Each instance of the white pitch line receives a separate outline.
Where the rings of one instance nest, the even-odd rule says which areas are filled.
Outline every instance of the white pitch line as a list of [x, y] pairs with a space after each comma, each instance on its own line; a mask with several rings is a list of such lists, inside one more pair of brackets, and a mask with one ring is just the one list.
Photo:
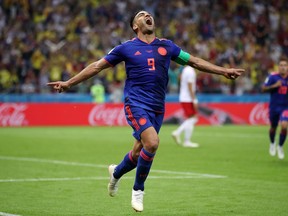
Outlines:
[[34, 158], [16, 157], [4, 156], [0, 156], [0, 159], [5, 160], [25, 161], [29, 162], [46, 163], [58, 164], [72, 166], [90, 167], [101, 168], [107, 168], [107, 165], [101, 165], [85, 163], [71, 162], [55, 160], [42, 159]]
[[181, 175], [200, 175], [204, 177], [211, 178], [226, 178], [227, 176], [218, 175], [210, 174], [203, 174], [191, 172], [182, 172], [174, 171], [158, 170], [153, 170], [152, 168], [151, 172], [162, 173], [170, 174]]
[[[21, 179], [0, 179], [0, 183], [4, 183], [21, 182], [35, 182], [60, 181], [73, 181], [92, 180], [109, 180], [109, 178], [107, 177], [76, 177], [72, 178], [39, 178]], [[169, 180], [174, 179], [190, 179], [209, 178], [214, 178], [216, 177], [212, 177], [196, 175], [192, 176], [193, 175], [189, 176], [148, 176], [148, 179], [165, 179]], [[134, 177], [123, 177], [123, 179], [134, 179]]]
[[[106, 177], [75, 177], [73, 178], [38, 178], [20, 179], [0, 179], [0, 183], [17, 182], [34, 182], [51, 181], [73, 181], [90, 180], [106, 180], [110, 178]], [[127, 179], [130, 177], [126, 177]]]
[[22, 216], [20, 215], [13, 214], [2, 212], [0, 212], [0, 216]]
[[[18, 157], [4, 156], [0, 156], [0, 160], [5, 160], [24, 161], [30, 162], [43, 163], [58, 164], [72, 166], [91, 167], [99, 168], [103, 168], [107, 169], [108, 166], [106, 165], [100, 165], [87, 163], [71, 162], [55, 160], [44, 159], [32, 158]], [[152, 169], [151, 172], [158, 173], [172, 174], [179, 175], [189, 175], [187, 176], [193, 175], [197, 175], [202, 176], [208, 178], [225, 178], [228, 176], [217, 175], [211, 174], [207, 174], [191, 172], [183, 172], [164, 170], [156, 170]]]

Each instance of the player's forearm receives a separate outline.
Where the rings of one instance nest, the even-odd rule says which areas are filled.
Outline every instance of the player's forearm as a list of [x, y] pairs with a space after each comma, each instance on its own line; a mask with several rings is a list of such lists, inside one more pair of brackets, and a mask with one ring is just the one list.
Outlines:
[[191, 56], [188, 63], [191, 66], [201, 71], [214, 74], [220, 75], [224, 75], [226, 72], [226, 68], [215, 65], [209, 62], [197, 57]]
[[271, 90], [272, 88], [269, 86], [262, 86], [262, 89], [261, 87], [262, 92], [267, 92]]
[[272, 85], [270, 86], [262, 86], [262, 91], [264, 92], [268, 92], [278, 87], [279, 86]]
[[274, 89], [281, 87], [282, 83], [280, 80], [275, 83], [271, 85], [264, 85], [262, 86], [262, 90], [263, 92], [272, 91]]
[[107, 64], [103, 64], [106, 63], [106, 62], [103, 63], [103, 60], [99, 60], [99, 61], [94, 62], [90, 64], [79, 73], [67, 81], [70, 87], [78, 84], [94, 76], [104, 69], [108, 67]]
[[86, 80], [97, 74], [97, 71], [95, 69], [95, 62], [89, 65], [76, 75], [70, 79], [68, 81], [69, 86], [73, 86]]

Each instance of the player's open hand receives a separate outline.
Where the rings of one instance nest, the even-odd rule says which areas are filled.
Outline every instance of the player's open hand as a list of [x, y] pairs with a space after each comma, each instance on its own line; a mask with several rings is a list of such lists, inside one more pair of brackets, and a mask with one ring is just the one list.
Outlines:
[[68, 88], [69, 90], [69, 86], [67, 82], [59, 81], [55, 81], [57, 82], [52, 82], [46, 83], [48, 84], [46, 85], [51, 87], [59, 93], [60, 93], [67, 90]]
[[224, 73], [224, 75], [227, 79], [231, 79], [234, 80], [243, 74], [245, 71], [246, 70], [242, 69], [228, 68], [230, 69], [226, 69], [226, 73]]

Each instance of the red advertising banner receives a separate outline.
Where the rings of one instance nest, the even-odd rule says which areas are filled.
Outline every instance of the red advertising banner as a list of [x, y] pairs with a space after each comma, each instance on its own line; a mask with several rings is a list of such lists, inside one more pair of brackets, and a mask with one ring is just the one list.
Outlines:
[[[123, 108], [123, 104], [112, 104], [108, 103], [104, 104], [80, 103], [0, 103], [0, 127], [21, 126], [104, 126], [125, 126], [127, 124]], [[208, 103], [199, 105], [199, 111], [198, 116], [199, 118], [198, 125], [212, 125], [235, 124], [239, 124], [262, 125], [269, 124], [268, 113], [268, 103]], [[164, 119], [164, 124], [175, 124], [181, 122], [183, 119], [183, 112], [179, 103], [166, 103], [166, 111]]]

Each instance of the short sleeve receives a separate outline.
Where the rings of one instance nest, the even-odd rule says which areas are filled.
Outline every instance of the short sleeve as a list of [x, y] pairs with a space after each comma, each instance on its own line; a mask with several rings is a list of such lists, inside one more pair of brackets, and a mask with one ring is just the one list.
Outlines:
[[185, 67], [184, 66], [183, 73], [184, 71], [187, 75], [187, 82], [190, 83], [194, 83], [196, 79], [196, 74], [194, 68], [193, 68], [189, 66]]
[[171, 41], [170, 40], [171, 46], [171, 59], [174, 60], [179, 56], [181, 49], [180, 47], [175, 44]]
[[124, 45], [119, 45], [117, 46], [110, 51], [104, 58], [104, 59], [112, 65], [114, 66], [123, 61], [124, 61], [124, 55], [122, 54], [123, 46]]
[[265, 86], [269, 86], [275, 83], [275, 82], [272, 75], [269, 75], [265, 80], [264, 84]]

